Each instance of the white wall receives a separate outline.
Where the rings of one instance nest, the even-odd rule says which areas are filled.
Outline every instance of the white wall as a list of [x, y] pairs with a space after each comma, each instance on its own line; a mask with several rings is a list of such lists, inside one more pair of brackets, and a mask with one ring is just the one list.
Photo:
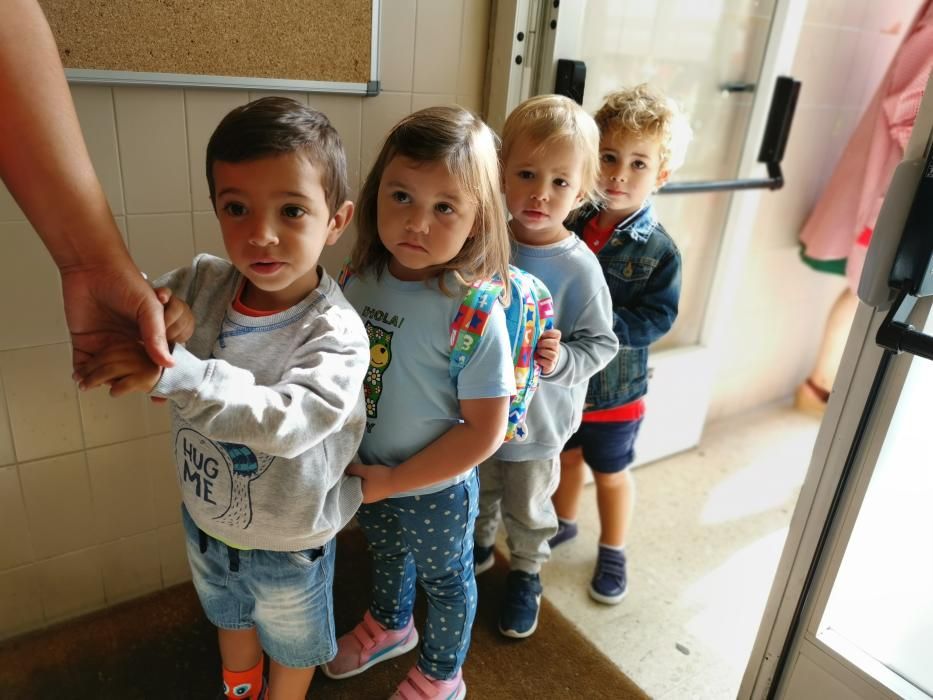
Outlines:
[[[177, 487], [169, 449], [167, 412], [139, 396], [111, 400], [103, 390], [79, 395], [70, 379], [70, 353], [56, 268], [8, 193], [0, 186], [0, 237], [4, 242], [6, 269], [0, 279], [0, 458], [0, 639], [37, 628], [186, 580], [188, 576], [179, 512]], [[205, 143], [217, 122], [231, 107], [263, 94], [253, 91], [136, 87], [74, 86], [72, 91], [91, 156], [135, 261], [151, 276], [189, 262], [197, 251], [223, 252], [216, 221], [210, 209], [203, 169]], [[341, 133], [349, 153], [351, 182], [355, 189], [374, 158], [387, 129], [401, 117], [426, 105], [455, 102], [481, 112], [490, 0], [395, 0], [384, 2], [380, 45], [382, 94], [374, 98], [297, 94], [292, 96], [326, 112]], [[324, 263], [332, 270], [346, 254], [349, 236], [340, 250], [331, 252]]]

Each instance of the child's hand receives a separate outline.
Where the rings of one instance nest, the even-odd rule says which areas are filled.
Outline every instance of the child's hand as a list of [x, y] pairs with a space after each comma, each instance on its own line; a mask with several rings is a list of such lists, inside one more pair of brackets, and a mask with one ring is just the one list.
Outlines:
[[556, 366], [560, 355], [560, 344], [561, 332], [556, 329], [551, 329], [544, 332], [540, 337], [537, 344], [535, 354], [535, 359], [541, 368], [541, 372], [544, 376], [550, 374]]
[[382, 465], [366, 465], [352, 462], [346, 469], [347, 474], [360, 477], [362, 481], [363, 503], [369, 504], [382, 500], [392, 495], [396, 492], [392, 485], [392, 477], [393, 469]]
[[170, 289], [166, 287], [161, 287], [154, 290], [159, 300], [164, 305], [164, 321], [166, 328], [166, 335], [169, 343], [185, 343], [191, 338], [195, 328], [195, 320], [190, 308], [185, 302], [173, 295]]
[[79, 388], [85, 390], [106, 384], [110, 385], [110, 395], [115, 398], [134, 391], [149, 393], [159, 381], [162, 371], [161, 367], [154, 364], [147, 354], [144, 347], [138, 342], [127, 341], [113, 344], [101, 352], [93, 356], [83, 365], [79, 377]]

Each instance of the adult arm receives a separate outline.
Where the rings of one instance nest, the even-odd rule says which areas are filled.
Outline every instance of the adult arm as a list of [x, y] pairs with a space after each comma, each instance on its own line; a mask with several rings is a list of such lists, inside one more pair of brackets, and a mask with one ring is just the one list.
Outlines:
[[162, 306], [133, 263], [124, 244], [90, 160], [50, 28], [36, 0], [4, 0], [0, 5], [0, 120], [0, 176], [49, 251], [61, 273], [66, 318], [71, 335], [75, 368], [116, 338], [142, 337], [148, 353], [157, 364], [168, 366], [172, 364], [165, 337]]

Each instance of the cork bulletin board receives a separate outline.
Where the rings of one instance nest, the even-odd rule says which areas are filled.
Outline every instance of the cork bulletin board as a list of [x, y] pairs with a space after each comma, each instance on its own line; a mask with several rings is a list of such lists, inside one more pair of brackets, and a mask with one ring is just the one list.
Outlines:
[[39, 0], [54, 34], [69, 81], [114, 84], [160, 84], [217, 87], [238, 87], [360, 94], [378, 94], [378, 28], [380, 0]]

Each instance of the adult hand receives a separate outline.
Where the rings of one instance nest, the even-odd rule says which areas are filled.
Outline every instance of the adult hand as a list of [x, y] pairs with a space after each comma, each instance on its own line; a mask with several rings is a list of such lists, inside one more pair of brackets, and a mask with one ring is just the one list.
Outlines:
[[141, 338], [148, 355], [156, 365], [166, 367], [174, 365], [166, 341], [163, 307], [153, 290], [128, 258], [122, 262], [113, 262], [84, 267], [62, 268], [61, 273], [65, 313], [72, 340], [74, 369], [78, 370], [90, 357], [116, 342]]

